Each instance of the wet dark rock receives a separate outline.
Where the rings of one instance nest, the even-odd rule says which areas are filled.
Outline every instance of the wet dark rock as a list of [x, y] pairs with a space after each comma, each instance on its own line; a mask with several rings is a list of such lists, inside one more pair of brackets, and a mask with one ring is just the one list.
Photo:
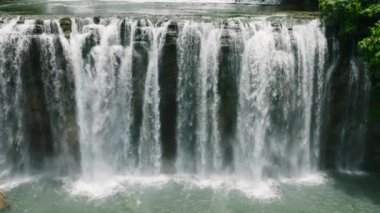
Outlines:
[[134, 47], [134, 51], [132, 59], [132, 85], [133, 89], [132, 96], [133, 117], [131, 128], [133, 147], [132, 153], [137, 153], [138, 143], [140, 136], [143, 114], [143, 100], [145, 85], [146, 74], [147, 72], [149, 60], [149, 45], [147, 41], [147, 36], [143, 36], [142, 33], [143, 33], [141, 29], [137, 28], [135, 34]]
[[39, 19], [37, 19], [35, 25], [34, 34], [38, 34], [38, 35], [43, 33], [43, 20]]
[[233, 162], [232, 146], [234, 139], [235, 132], [237, 121], [237, 108], [238, 98], [237, 76], [239, 76], [238, 70], [240, 70], [239, 63], [240, 65], [240, 58], [234, 56], [237, 55], [235, 43], [230, 42], [230, 37], [228, 33], [224, 33], [222, 36], [222, 44], [219, 57], [220, 64], [219, 65], [219, 76], [218, 89], [220, 96], [219, 120], [220, 124], [221, 134], [221, 145], [223, 154], [225, 157], [223, 162], [223, 166], [228, 170], [233, 168], [232, 162]]
[[221, 38], [221, 46], [224, 47], [229, 47], [230, 39], [230, 33], [229, 35], [228, 31], [224, 30], [226, 31], [223, 31]]
[[44, 23], [45, 22], [41, 19], [37, 19], [35, 23], [37, 25], [43, 25]]
[[72, 23], [71, 19], [69, 17], [65, 17], [65, 18], [60, 19], [60, 25], [63, 32], [66, 38], [68, 39], [70, 38]]
[[130, 42], [131, 34], [130, 36], [131, 32], [131, 28], [130, 26], [126, 24], [126, 20], [124, 19], [121, 24], [120, 31], [120, 35], [121, 43], [124, 47], [127, 46]]
[[379, 166], [380, 164], [380, 144], [379, 140], [380, 136], [380, 123], [376, 123], [371, 125], [370, 124], [368, 131], [368, 146], [366, 155], [367, 157], [366, 162], [367, 160], [367, 166], [366, 170], [371, 171], [379, 172], [380, 170]]
[[282, 25], [283, 24], [274, 22], [270, 25], [272, 26], [274, 31], [276, 32], [280, 32], [282, 27]]
[[174, 165], [176, 153], [176, 131], [177, 122], [176, 124], [177, 112], [177, 86], [178, 72], [177, 51], [177, 47], [176, 43], [178, 31], [178, 25], [173, 21], [168, 27], [166, 38], [166, 43], [162, 50], [162, 53], [159, 65], [159, 74], [160, 96], [161, 97], [160, 104], [160, 112], [162, 116], [160, 116], [161, 126], [161, 132], [163, 156], [161, 172], [166, 173], [172, 173], [176, 170]]
[[281, 28], [282, 26], [282, 24], [278, 22], [272, 22], [271, 25], [273, 28]]
[[[380, 171], [380, 144], [378, 139], [380, 130], [379, 120], [371, 121], [371, 115], [369, 115], [369, 121], [367, 120], [366, 111], [374, 108], [373, 103], [368, 103], [365, 81], [365, 69], [364, 65], [361, 61], [352, 41], [338, 41], [340, 48], [334, 51], [334, 39], [328, 39], [330, 52], [330, 58], [328, 63], [334, 64], [334, 70], [331, 77], [331, 86], [328, 103], [324, 113], [324, 130], [320, 145], [320, 162], [321, 168], [328, 170], [345, 169], [356, 169], [368, 171]], [[352, 86], [350, 72], [353, 61], [357, 64], [358, 76], [360, 80]], [[334, 30], [328, 29], [327, 34], [328, 38], [330, 33], [334, 34]], [[345, 161], [346, 156], [352, 156], [349, 161]], [[364, 159], [360, 159], [362, 151], [364, 154]], [[369, 100], [374, 100], [373, 92]], [[354, 161], [356, 168], [351, 168]], [[354, 157], [356, 153], [357, 158]]]
[[368, 135], [367, 133], [368, 146], [366, 152], [367, 159], [366, 160], [366, 167], [365, 169], [369, 171], [380, 172], [380, 142], [379, 137], [380, 139], [380, 88], [375, 87], [371, 89], [370, 103], [369, 105], [368, 126]]
[[24, 24], [25, 23], [25, 19], [24, 18], [20, 18], [17, 22], [17, 24]]
[[165, 45], [169, 45], [176, 44], [178, 35], [178, 27], [177, 23], [173, 22], [171, 22], [168, 27], [167, 33], [166, 36], [166, 41]]
[[86, 58], [90, 52], [93, 47], [99, 44], [100, 41], [99, 40], [98, 32], [96, 31], [92, 31], [90, 35], [85, 38], [85, 42], [82, 48], [82, 54], [83, 58]]
[[43, 27], [40, 25], [36, 25], [34, 30], [34, 34], [37, 34], [38, 35], [43, 33]]
[[94, 17], [93, 20], [95, 24], [99, 24], [100, 22], [100, 17]]
[[21, 66], [23, 71], [21, 76], [23, 84], [23, 89], [25, 97], [25, 127], [26, 129], [25, 136], [28, 142], [28, 149], [30, 156], [30, 165], [36, 172], [44, 169], [45, 165], [44, 165], [53, 154], [52, 131], [51, 132], [50, 118], [46, 102], [46, 96], [44, 90], [44, 86], [42, 77], [43, 75], [40, 62], [41, 56], [38, 39], [34, 37], [31, 41], [29, 48], [29, 52], [25, 53], [24, 57], [24, 61]]

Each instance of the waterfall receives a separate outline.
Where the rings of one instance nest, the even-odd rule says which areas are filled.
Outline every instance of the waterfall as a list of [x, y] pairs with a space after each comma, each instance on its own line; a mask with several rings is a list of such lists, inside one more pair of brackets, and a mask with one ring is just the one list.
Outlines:
[[133, 37], [130, 38], [125, 47], [122, 45], [119, 35], [121, 27], [126, 27], [133, 31], [136, 24], [130, 20], [122, 23], [118, 20], [110, 20], [106, 26], [93, 23], [90, 19], [79, 20], [73, 19], [73, 31], [70, 40], [71, 47], [68, 51], [72, 52], [72, 61], [74, 69], [77, 87], [76, 94], [76, 98], [78, 113], [77, 121], [80, 128], [80, 140], [82, 164], [82, 172], [92, 177], [104, 173], [114, 173], [120, 171], [125, 168], [133, 168], [136, 156], [131, 151], [130, 133], [131, 117], [131, 68]]
[[[222, 29], [212, 23], [195, 23], [188, 20], [183, 26], [179, 33], [179, 37], [178, 46], [180, 47], [179, 60], [179, 78], [177, 90], [179, 91], [178, 102], [179, 111], [178, 118], [178, 132], [179, 154], [178, 158], [179, 170], [186, 170], [186, 167], [195, 169], [202, 174], [208, 171], [221, 168], [221, 159], [219, 135], [218, 118], [219, 96], [217, 91], [218, 81], [218, 57], [220, 46], [221, 33]], [[194, 152], [193, 158], [187, 155], [191, 146], [193, 146]], [[186, 134], [194, 129], [194, 134], [189, 137]], [[185, 166], [185, 164], [191, 164], [192, 160], [194, 165]], [[190, 108], [196, 108], [194, 111]]]
[[142, 172], [153, 172], [153, 174], [159, 173], [161, 165], [161, 156], [160, 133], [160, 119], [159, 104], [160, 100], [159, 93], [158, 70], [159, 57], [163, 46], [165, 42], [166, 31], [169, 24], [169, 22], [163, 23], [162, 26], [155, 26], [150, 22], [148, 22], [148, 32], [144, 32], [148, 34], [150, 46], [148, 57], [149, 57], [148, 70], [147, 68], [143, 101], [143, 117], [139, 143], [139, 167]]
[[318, 27], [318, 22], [311, 22], [305, 25], [296, 25], [291, 29], [280, 25], [273, 29], [269, 22], [252, 25], [245, 25], [242, 31], [245, 38], [245, 49], [243, 54], [239, 93], [238, 132], [238, 144], [236, 148], [237, 164], [238, 171], [252, 175], [257, 178], [283, 176], [291, 176], [317, 169], [316, 159], [319, 152], [317, 144], [320, 138], [312, 138], [312, 134], [317, 134], [319, 121], [318, 112], [320, 102], [314, 100], [321, 97], [324, 71], [323, 66], [327, 44], [323, 34]]
[[[179, 55], [178, 114], [178, 170], [195, 170], [199, 173], [217, 171], [221, 172], [223, 155], [219, 129], [218, 111], [221, 106], [218, 91], [218, 70], [221, 36], [223, 32], [233, 34], [226, 36], [229, 41], [237, 46], [242, 45], [241, 50], [234, 52], [237, 64], [241, 61], [238, 95], [238, 115], [236, 141], [233, 145], [235, 160], [235, 170], [237, 174], [260, 178], [283, 176], [291, 176], [317, 170], [321, 99], [324, 79], [324, 62], [326, 55], [327, 43], [317, 21], [302, 25], [295, 25], [291, 30], [285, 25], [272, 26], [271, 22], [263, 21], [255, 21], [249, 22], [241, 21], [237, 23], [230, 22], [228, 29], [208, 23], [185, 22], [179, 33], [178, 45], [180, 49]], [[236, 35], [236, 27], [240, 33]], [[194, 155], [188, 154], [194, 151]], [[235, 31], [230, 30], [235, 27]]]
[[28, 166], [27, 164], [28, 160], [26, 154], [27, 150], [27, 146], [25, 143], [24, 129], [25, 125], [23, 121], [24, 117], [23, 102], [23, 91], [22, 87], [21, 70], [22, 59], [27, 52], [28, 44], [31, 42], [27, 35], [31, 32], [34, 27], [34, 22], [29, 22], [21, 26], [17, 26], [18, 19], [12, 20], [4, 20], [0, 30], [0, 91], [0, 108], [1, 112], [0, 117], [0, 142], [0, 178], [4, 178], [8, 176], [13, 168], [17, 169], [22, 167], [26, 170]]
[[[153, 169], [157, 174], [160, 170], [161, 147], [160, 143], [159, 102], [158, 69], [158, 63], [161, 49], [164, 44], [165, 33], [168, 22], [156, 27], [150, 20], [126, 20], [112, 19], [106, 20], [98, 25], [89, 19], [73, 19], [73, 31], [70, 39], [71, 51], [75, 51], [72, 58], [75, 69], [76, 80], [78, 85], [77, 94], [78, 121], [80, 128], [80, 133], [82, 164], [82, 172], [92, 177], [106, 173], [111, 174], [121, 172], [133, 173], [138, 172], [149, 172]], [[144, 88], [142, 112], [141, 131], [137, 148], [132, 141], [131, 128], [133, 118], [132, 89], [132, 65], [135, 41], [140, 38], [135, 37], [137, 28], [138, 21], [138, 36], [144, 37], [147, 41], [141, 41], [148, 52], [149, 61], [147, 67]]]
[[[326, 126], [325, 116], [326, 98], [332, 89], [328, 69], [327, 55], [329, 50], [323, 28], [318, 20], [297, 20], [280, 17], [238, 18], [197, 18], [174, 17], [80, 18], [22, 20], [18, 18], [0, 19], [0, 180], [16, 173], [38, 173], [42, 171], [54, 172], [60, 175], [69, 175], [81, 172], [81, 177], [94, 180], [120, 175], [158, 175], [166, 172], [204, 177], [226, 175], [252, 180], [280, 179], [302, 176], [319, 170], [323, 131]], [[341, 126], [342, 133], [339, 139], [341, 149], [336, 152], [336, 165], [346, 169], [348, 164], [359, 165], [364, 155], [356, 159], [352, 154], [360, 149], [353, 145], [365, 135], [363, 119], [364, 112], [354, 104], [360, 100], [360, 90], [369, 87], [360, 83], [364, 77], [358, 62], [351, 59], [350, 74], [347, 96], [352, 102], [345, 112], [347, 119]], [[350, 133], [354, 129], [363, 129], [354, 138]]]
[[[360, 172], [363, 168], [363, 164], [366, 148], [365, 149], [366, 141], [366, 133], [367, 129], [366, 125], [368, 109], [369, 99], [370, 82], [367, 76], [361, 71], [359, 59], [352, 55], [349, 64], [347, 87], [342, 95], [346, 98], [347, 103], [341, 112], [343, 117], [342, 122], [342, 129], [339, 134], [339, 139], [338, 152], [336, 157], [336, 161], [338, 169], [343, 172]], [[360, 102], [361, 108], [356, 107]]]
[[0, 116], [1, 126], [1, 177], [10, 173], [32, 173], [45, 168], [51, 169], [58, 173], [63, 174], [73, 172], [75, 160], [75, 150], [71, 143], [75, 141], [76, 133], [75, 109], [72, 103], [74, 87], [70, 81], [70, 74], [67, 60], [63, 55], [60, 30], [58, 20], [25, 20], [16, 18], [3, 20], [0, 33], [2, 50], [0, 59], [1, 75], [1, 112]]
[[64, 54], [62, 43], [63, 35], [58, 20], [45, 20], [38, 26], [42, 32], [37, 41], [38, 51], [40, 54], [39, 64], [40, 64], [43, 86], [44, 96], [46, 100], [47, 110], [49, 114], [49, 120], [53, 144], [54, 155], [56, 155], [49, 160], [55, 160], [53, 167], [57, 168], [59, 173], [65, 174], [75, 172], [75, 148], [72, 144], [77, 140], [77, 127], [75, 117], [75, 107], [72, 103], [75, 98], [73, 92], [75, 88], [71, 72], [67, 70], [71, 69], [69, 62], [69, 58]]

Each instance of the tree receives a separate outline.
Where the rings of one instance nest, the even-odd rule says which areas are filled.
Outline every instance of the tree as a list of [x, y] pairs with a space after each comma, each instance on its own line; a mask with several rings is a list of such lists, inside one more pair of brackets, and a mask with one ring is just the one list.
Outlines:
[[359, 41], [358, 45], [360, 48], [363, 58], [367, 62], [371, 76], [372, 76], [376, 84], [380, 84], [380, 20], [380, 0], [320, 0], [320, 7], [321, 15], [327, 27], [330, 27], [337, 30], [341, 39]]

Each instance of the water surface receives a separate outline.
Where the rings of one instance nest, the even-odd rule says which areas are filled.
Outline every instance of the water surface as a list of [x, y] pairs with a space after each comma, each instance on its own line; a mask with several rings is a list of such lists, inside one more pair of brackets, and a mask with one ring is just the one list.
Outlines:
[[[55, 212], [75, 212], [79, 213], [90, 212], [184, 212], [190, 213], [211, 212], [219, 213], [236, 212], [242, 213], [255, 212], [276, 213], [274, 212], [291, 213], [299, 212], [306, 213], [330, 212], [355, 213], [353, 212], [369, 213], [380, 212], [380, 185], [378, 181], [379, 176], [363, 176], [329, 175], [323, 177], [319, 176], [296, 180], [288, 180], [276, 185], [272, 185], [270, 191], [274, 193], [273, 197], [265, 198], [265, 193], [258, 197], [250, 197], [238, 190], [230, 189], [225, 186], [218, 186], [211, 182], [203, 185], [194, 180], [182, 182], [166, 177], [156, 178], [145, 182], [141, 177], [139, 181], [128, 179], [114, 188], [114, 192], [105, 197], [91, 197], [90, 193], [74, 194], [67, 181], [42, 179], [26, 183], [12, 189], [8, 193], [8, 199], [12, 206], [7, 212], [27, 212], [32, 213]], [[128, 185], [134, 181], [140, 184]]]

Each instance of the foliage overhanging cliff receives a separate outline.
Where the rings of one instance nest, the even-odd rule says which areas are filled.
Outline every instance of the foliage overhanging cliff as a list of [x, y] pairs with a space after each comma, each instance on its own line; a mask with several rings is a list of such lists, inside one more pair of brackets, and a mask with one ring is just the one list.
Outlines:
[[377, 0], [320, 0], [320, 8], [321, 14], [328, 28], [335, 29], [340, 38], [341, 39], [354, 41], [360, 50], [360, 54], [367, 63], [369, 69], [373, 84], [376, 87], [380, 87], [380, 2]]

